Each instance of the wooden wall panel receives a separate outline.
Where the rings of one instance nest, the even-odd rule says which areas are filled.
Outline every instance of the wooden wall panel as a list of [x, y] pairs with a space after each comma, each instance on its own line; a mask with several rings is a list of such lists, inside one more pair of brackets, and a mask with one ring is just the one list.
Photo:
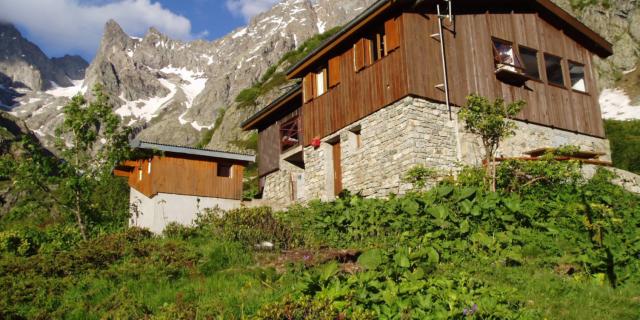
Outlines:
[[[237, 162], [228, 162], [228, 160], [170, 154], [163, 156], [155, 156], [151, 159], [138, 160], [138, 164], [134, 169], [129, 178], [129, 186], [152, 198], [159, 193], [164, 193], [230, 199], [242, 199], [242, 183], [245, 164]], [[217, 177], [217, 163], [228, 163], [232, 163], [232, 172], [231, 177]], [[151, 161], [151, 172], [149, 175], [148, 166]], [[138, 174], [142, 170], [142, 181]]]
[[260, 177], [279, 169], [280, 143], [280, 139], [279, 122], [275, 122], [267, 128], [259, 132], [258, 155], [258, 171]]
[[[341, 72], [340, 84], [333, 88], [326, 94], [316, 98], [302, 107], [303, 131], [304, 142], [307, 146], [314, 137], [324, 137], [404, 97], [407, 93], [407, 86], [406, 67], [403, 50], [395, 50], [385, 57], [364, 68], [357, 72], [354, 71], [354, 47], [342, 52], [339, 56]], [[402, 19], [398, 19], [399, 30], [402, 30]], [[358, 68], [362, 61], [358, 54], [357, 63]], [[402, 31], [399, 36], [402, 38]]]
[[[450, 88], [450, 97], [453, 104], [460, 106], [466, 105], [466, 97], [473, 92], [494, 99], [500, 97], [509, 102], [520, 99], [527, 101], [527, 107], [518, 115], [518, 119], [552, 127], [598, 136], [604, 136], [603, 124], [601, 118], [591, 60], [592, 53], [575, 41], [534, 13], [484, 12], [482, 13], [456, 14], [455, 32], [445, 31], [445, 39]], [[438, 22], [433, 13], [404, 13], [402, 17], [405, 37], [401, 46], [408, 62], [407, 77], [408, 93], [443, 102], [445, 97], [443, 92], [433, 88], [443, 83], [439, 43], [428, 36], [438, 32]], [[495, 76], [491, 37], [495, 37], [517, 43], [539, 51], [539, 64], [542, 81], [529, 80], [524, 87], [517, 87], [499, 81]], [[588, 94], [572, 91], [569, 85], [569, 74], [565, 63], [563, 67], [567, 84], [566, 89], [545, 84], [546, 79], [543, 55], [544, 51], [585, 65]]]

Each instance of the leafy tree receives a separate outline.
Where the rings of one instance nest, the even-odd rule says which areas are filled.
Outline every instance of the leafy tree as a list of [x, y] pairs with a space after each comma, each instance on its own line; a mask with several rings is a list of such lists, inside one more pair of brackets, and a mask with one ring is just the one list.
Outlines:
[[525, 102], [520, 100], [509, 104], [505, 104], [504, 100], [499, 98], [492, 102], [487, 98], [474, 94], [467, 98], [467, 106], [461, 110], [459, 116], [465, 123], [465, 129], [476, 135], [480, 136], [484, 149], [484, 159], [488, 170], [487, 174], [491, 179], [491, 190], [496, 191], [496, 177], [495, 154], [501, 143], [504, 139], [515, 134], [516, 124], [510, 120], [525, 107]]
[[87, 239], [86, 222], [87, 218], [95, 218], [96, 210], [91, 197], [93, 189], [97, 187], [101, 181], [111, 178], [111, 173], [116, 164], [125, 159], [131, 154], [128, 144], [129, 128], [121, 128], [119, 118], [113, 113], [108, 98], [102, 91], [102, 87], [98, 85], [93, 89], [94, 99], [90, 103], [81, 95], [75, 96], [63, 109], [65, 119], [61, 126], [56, 130], [56, 146], [66, 160], [61, 166], [60, 176], [62, 180], [60, 184], [61, 198], [62, 203], [73, 212], [77, 224], [84, 239]]

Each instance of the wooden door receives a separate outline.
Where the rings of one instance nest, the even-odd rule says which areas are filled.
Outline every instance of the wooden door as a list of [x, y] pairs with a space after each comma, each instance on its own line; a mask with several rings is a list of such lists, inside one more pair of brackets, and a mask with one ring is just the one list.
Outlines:
[[333, 157], [334, 191], [334, 195], [339, 195], [343, 188], [342, 181], [341, 155], [341, 147], [339, 141], [333, 145]]

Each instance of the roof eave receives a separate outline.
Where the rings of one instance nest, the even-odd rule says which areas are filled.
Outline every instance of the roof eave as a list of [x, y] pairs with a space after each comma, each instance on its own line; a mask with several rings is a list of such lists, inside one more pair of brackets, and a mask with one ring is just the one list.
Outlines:
[[235, 153], [220, 151], [176, 146], [147, 142], [139, 140], [135, 140], [130, 143], [132, 148], [155, 150], [180, 154], [202, 156], [206, 157], [240, 161], [245, 162], [255, 162], [255, 156], [251, 155]]
[[265, 107], [260, 110], [254, 114], [249, 118], [241, 123], [241, 128], [246, 131], [257, 129], [264, 119], [278, 110], [282, 106], [284, 105], [297, 95], [302, 94], [302, 88], [301, 84], [296, 84], [294, 87], [282, 95]]

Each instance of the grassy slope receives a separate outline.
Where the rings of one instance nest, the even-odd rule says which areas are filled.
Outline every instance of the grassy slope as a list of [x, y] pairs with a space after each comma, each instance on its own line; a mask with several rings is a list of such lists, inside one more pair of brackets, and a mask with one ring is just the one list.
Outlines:
[[[585, 200], [593, 210], [606, 205], [625, 223], [614, 234], [628, 234], [640, 225], [639, 199], [605, 183], [577, 189], [587, 200], [561, 185], [552, 186], [517, 197], [511, 190], [497, 196], [465, 187], [439, 188], [426, 193], [388, 200], [366, 200], [351, 198], [328, 204], [316, 203], [275, 218], [265, 209], [250, 210], [242, 209], [220, 219], [211, 216], [196, 228], [171, 227], [164, 238], [152, 237], [146, 232], [134, 229], [100, 236], [86, 243], [68, 238], [74, 226], [51, 226], [47, 229], [17, 229], [0, 232], [0, 290], [7, 293], [0, 296], [0, 319], [36, 318], [98, 319], [102, 318], [199, 319], [217, 318], [238, 319], [250, 317], [267, 304], [276, 303], [288, 295], [299, 296], [304, 292], [314, 299], [327, 295], [339, 303], [346, 296], [335, 295], [335, 288], [351, 287], [350, 292], [362, 294], [359, 283], [372, 283], [367, 274], [403, 283], [406, 273], [394, 252], [422, 243], [437, 249], [440, 257], [435, 262], [412, 258], [410, 264], [422, 265], [432, 286], [429, 290], [440, 306], [452, 305], [445, 318], [461, 319], [462, 306], [471, 299], [480, 305], [480, 318], [501, 313], [497, 318], [550, 319], [637, 319], [640, 309], [640, 282], [637, 273], [639, 251], [629, 257], [638, 239], [615, 244], [615, 254], [620, 281], [617, 289], [610, 288], [602, 275], [602, 264], [587, 257], [594, 254], [587, 231], [581, 223]], [[343, 264], [350, 272], [327, 273], [327, 264], [341, 247], [367, 250], [372, 247], [391, 252], [390, 259], [372, 272], [361, 272], [366, 264]], [[253, 244], [263, 239], [273, 240], [277, 247], [298, 250], [269, 252], [253, 251]], [[19, 252], [23, 242], [33, 247], [27, 254]], [[390, 269], [405, 275], [400, 278], [385, 275]], [[326, 283], [313, 275], [329, 274]], [[470, 281], [478, 284], [470, 290], [464, 284]], [[360, 303], [367, 303], [372, 296], [366, 296]], [[337, 248], [329, 254], [326, 246]], [[492, 235], [483, 240], [478, 234]], [[456, 284], [462, 276], [467, 282]], [[379, 301], [375, 306], [388, 305]]]

